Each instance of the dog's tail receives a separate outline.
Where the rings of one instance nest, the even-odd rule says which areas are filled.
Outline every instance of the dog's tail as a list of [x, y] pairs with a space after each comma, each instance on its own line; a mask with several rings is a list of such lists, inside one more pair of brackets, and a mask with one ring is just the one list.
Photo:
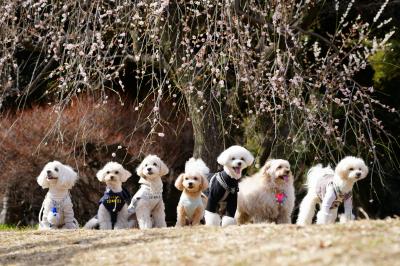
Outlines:
[[329, 175], [334, 174], [334, 172], [332, 168], [328, 165], [327, 167], [323, 167], [322, 164], [319, 164], [309, 169], [308, 173], [307, 171], [307, 176], [306, 187], [311, 188], [316, 187], [318, 180], [324, 176], [325, 175]]
[[97, 216], [96, 216], [92, 218], [84, 225], [84, 227], [82, 228], [87, 229], [98, 229], [99, 225], [99, 222]]

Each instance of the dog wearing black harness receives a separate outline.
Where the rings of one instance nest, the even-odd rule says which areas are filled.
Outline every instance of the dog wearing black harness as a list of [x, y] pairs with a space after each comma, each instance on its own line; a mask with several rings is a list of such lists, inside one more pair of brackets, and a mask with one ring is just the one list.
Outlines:
[[[218, 163], [223, 166], [223, 171], [214, 174], [209, 176], [209, 189], [204, 193], [208, 196], [208, 200], [205, 213], [205, 224], [213, 226], [224, 226], [231, 225], [236, 223], [234, 218], [237, 206], [237, 195], [239, 190], [238, 183], [239, 180], [242, 176], [242, 171], [253, 163], [254, 159], [253, 155], [246, 149], [240, 146], [235, 145], [227, 149], [220, 154], [217, 159]], [[221, 203], [226, 204], [226, 208], [222, 214], [222, 221], [219, 212], [218, 214], [219, 207]]]
[[102, 230], [120, 229], [129, 228], [128, 217], [129, 217], [128, 206], [131, 198], [129, 192], [122, 187], [122, 183], [126, 182], [131, 175], [132, 174], [120, 164], [116, 162], [108, 162], [96, 175], [96, 176], [100, 182], [106, 182], [106, 190], [103, 196], [99, 201], [99, 207], [97, 217], [92, 218], [85, 226], [86, 229], [94, 228], [97, 226]]

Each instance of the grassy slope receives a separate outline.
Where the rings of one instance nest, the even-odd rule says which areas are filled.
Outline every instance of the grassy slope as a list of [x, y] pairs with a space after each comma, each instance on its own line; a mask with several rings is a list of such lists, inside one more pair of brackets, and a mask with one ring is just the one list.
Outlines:
[[116, 264], [135, 265], [154, 264], [173, 265], [317, 265], [395, 265], [400, 263], [400, 220], [391, 219], [383, 221], [366, 221], [354, 222], [343, 225], [338, 224], [326, 226], [310, 226], [302, 228], [294, 225], [273, 225], [265, 224], [241, 226], [233, 226], [225, 228], [210, 228], [202, 226], [194, 228], [177, 229], [173, 228], [144, 230], [98, 231], [89, 231], [85, 230], [71, 231], [42, 232], [31, 230], [20, 231], [12, 230], [0, 232], [0, 265], [15, 264], [19, 265], [50, 264], [103, 265]]

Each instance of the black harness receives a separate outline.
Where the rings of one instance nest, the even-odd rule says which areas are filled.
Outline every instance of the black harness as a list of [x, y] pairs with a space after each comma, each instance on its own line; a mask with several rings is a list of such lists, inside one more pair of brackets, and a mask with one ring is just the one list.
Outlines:
[[238, 181], [228, 175], [225, 171], [222, 171], [208, 176], [209, 184], [209, 188], [203, 193], [208, 196], [208, 200], [206, 210], [215, 213], [217, 212], [220, 202], [226, 202], [226, 212], [227, 216], [234, 217], [236, 211], [237, 203], [237, 194], [239, 190]]
[[114, 192], [110, 189], [108, 187], [103, 196], [99, 201], [99, 205], [103, 204], [105, 207], [109, 212], [111, 217], [112, 227], [114, 230], [114, 224], [116, 223], [117, 219], [118, 211], [119, 213], [125, 204], [129, 204], [131, 198], [129, 192], [125, 189], [123, 188], [121, 192]]

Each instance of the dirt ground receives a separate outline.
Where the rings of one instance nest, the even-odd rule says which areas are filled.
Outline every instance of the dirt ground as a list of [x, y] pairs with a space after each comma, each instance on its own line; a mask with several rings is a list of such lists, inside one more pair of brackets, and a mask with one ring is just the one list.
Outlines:
[[400, 265], [400, 219], [389, 219], [377, 221], [362, 221], [325, 226], [314, 226], [301, 227], [294, 225], [278, 225], [264, 224], [240, 226], [232, 226], [225, 228], [211, 228], [203, 226], [180, 229], [173, 228], [142, 230], [96, 231], [85, 230], [40, 232], [32, 230], [0, 232], [0, 265], [102, 265], [118, 264], [125, 265], [312, 265]]

